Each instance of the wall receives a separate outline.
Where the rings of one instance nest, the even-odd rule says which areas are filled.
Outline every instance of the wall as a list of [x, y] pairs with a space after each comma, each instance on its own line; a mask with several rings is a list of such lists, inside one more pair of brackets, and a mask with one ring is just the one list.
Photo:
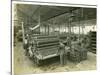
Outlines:
[[[74, 25], [73, 26], [71, 29], [71, 31], [75, 33], [76, 34], [78, 34], [79, 32], [79, 26], [80, 24], [80, 34], [84, 33], [85, 34], [86, 34], [90, 31], [96, 31], [96, 19], [92, 19], [90, 20], [86, 20], [78, 22], [74, 22], [70, 25]], [[40, 28], [40, 32], [43, 34], [47, 34], [49, 30], [49, 34], [53, 34], [58, 33], [57, 32], [61, 34], [66, 32], [67, 34], [68, 30], [68, 26], [67, 28], [68, 24], [67, 22], [66, 24], [60, 25], [55, 25], [57, 24], [53, 25], [49, 25], [49, 29], [48, 30], [48, 25], [46, 26], [41, 26]], [[47, 30], [48, 31], [45, 30], [46, 28]], [[83, 27], [83, 31], [82, 29]], [[55, 33], [54, 33], [54, 32], [55, 32]]]

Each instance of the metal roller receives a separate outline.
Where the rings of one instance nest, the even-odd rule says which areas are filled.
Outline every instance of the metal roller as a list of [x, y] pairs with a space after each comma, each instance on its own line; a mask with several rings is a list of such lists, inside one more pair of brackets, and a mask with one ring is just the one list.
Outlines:
[[36, 41], [37, 45], [45, 44], [52, 43], [58, 43], [60, 41], [56, 39], [55, 40], [51, 39], [53, 40], [48, 39], [48, 40], [37, 41], [37, 43]]
[[47, 49], [39, 50], [38, 52], [41, 56], [45, 57], [43, 56], [49, 56], [53, 54], [57, 54], [57, 49], [59, 48], [50, 48], [52, 49], [49, 48]]
[[59, 39], [55, 38], [50, 38], [52, 39], [48, 38], [44, 38], [46, 39], [35, 39], [33, 40], [41, 42], [46, 41], [59, 41]]
[[57, 45], [55, 46], [49, 46], [45, 47], [37, 48], [37, 50], [45, 50], [55, 48], [59, 49], [58, 48], [60, 47]]
[[48, 36], [38, 36], [33, 38], [37, 39], [41, 39], [44, 38], [42, 39], [49, 38], [57, 38], [57, 36], [54, 36], [50, 35]]
[[60, 44], [58, 43], [49, 43], [47, 44], [37, 45], [37, 48], [46, 47], [51, 46], [49, 47], [54, 46], [58, 46]]
[[32, 45], [34, 49], [33, 55], [37, 58], [34, 59], [43, 60], [54, 57], [58, 55], [57, 53], [59, 48], [59, 40], [57, 36], [54, 36], [50, 35], [48, 36], [34, 36], [32, 39]]

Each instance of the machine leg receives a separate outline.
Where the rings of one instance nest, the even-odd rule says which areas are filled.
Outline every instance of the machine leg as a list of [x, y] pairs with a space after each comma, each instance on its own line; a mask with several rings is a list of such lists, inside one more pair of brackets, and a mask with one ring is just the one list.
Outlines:
[[34, 61], [38, 66], [42, 65], [40, 63], [40, 60], [35, 57], [34, 56]]

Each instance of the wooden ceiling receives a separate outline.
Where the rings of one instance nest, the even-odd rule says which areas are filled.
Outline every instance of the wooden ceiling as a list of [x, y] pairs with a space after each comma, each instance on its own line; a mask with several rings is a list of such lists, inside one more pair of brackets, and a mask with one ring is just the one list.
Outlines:
[[[80, 7], [71, 7], [57, 6], [53, 6], [41, 5], [37, 5], [23, 4], [17, 4], [17, 8], [19, 12], [20, 11], [33, 19], [33, 21], [38, 22], [39, 18], [39, 14], [40, 16], [40, 21], [42, 22], [47, 21], [53, 18], [58, 17], [63, 14], [64, 14], [62, 18], [61, 17], [57, 19], [55, 19], [55, 22], [59, 23], [60, 21], [60, 23], [65, 21], [66, 20], [66, 16], [70, 15], [68, 14], [66, 14], [64, 13], [69, 13], [73, 10], [80, 9]], [[84, 9], [83, 13], [84, 17], [84, 19], [96, 19], [96, 8], [82, 8]]]

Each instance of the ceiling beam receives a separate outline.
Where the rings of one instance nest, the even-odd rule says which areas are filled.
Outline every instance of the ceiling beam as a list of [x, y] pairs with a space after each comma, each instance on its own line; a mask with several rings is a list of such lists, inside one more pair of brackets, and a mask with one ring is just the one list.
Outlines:
[[73, 9], [66, 11], [63, 12], [55, 15], [56, 16], [52, 16], [48, 18], [43, 20], [42, 22], [47, 21], [52, 18], [54, 18], [61, 15], [66, 13], [70, 13], [70, 12], [75, 10], [80, 8], [73, 8]]
[[39, 5], [36, 10], [35, 10], [31, 16], [32, 17], [34, 17], [35, 13], [39, 13], [38, 12], [41, 6]]
[[37, 21], [33, 19], [33, 18], [22, 11], [18, 8], [16, 9], [25, 16], [30, 18], [31, 19], [35, 22], [37, 22]]

